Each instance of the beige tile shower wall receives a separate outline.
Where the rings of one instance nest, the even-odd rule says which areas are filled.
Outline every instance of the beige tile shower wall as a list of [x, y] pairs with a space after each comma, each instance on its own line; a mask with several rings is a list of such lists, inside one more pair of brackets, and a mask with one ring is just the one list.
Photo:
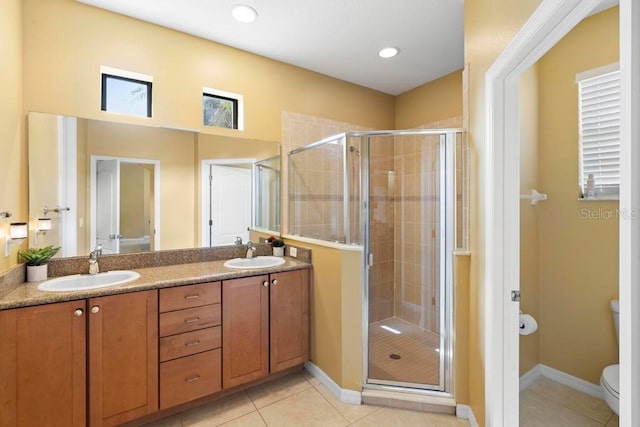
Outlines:
[[[439, 287], [440, 263], [439, 231], [440, 227], [440, 164], [439, 135], [395, 137], [394, 165], [397, 184], [394, 200], [395, 222], [395, 315], [422, 328], [438, 333], [440, 328], [439, 317], [440, 291]], [[422, 126], [419, 128], [457, 128], [461, 126], [462, 117], [457, 117]], [[459, 210], [463, 210], [462, 201], [466, 200], [460, 192], [457, 196]], [[464, 175], [461, 170], [459, 176], [462, 181]], [[464, 155], [464, 147], [459, 152]]]
[[394, 313], [394, 262], [395, 218], [393, 197], [395, 193], [396, 181], [396, 175], [394, 171], [393, 152], [394, 152], [393, 137], [389, 136], [373, 138], [371, 146], [370, 181], [371, 218], [372, 250], [374, 254], [374, 264], [371, 269], [369, 279], [370, 292], [369, 303], [369, 319], [370, 323], [393, 317]]
[[[295, 149], [346, 131], [371, 130], [362, 126], [284, 111], [283, 115], [282, 146], [282, 176], [286, 178], [283, 183], [283, 220], [284, 232], [335, 241], [343, 240], [345, 235], [343, 211], [343, 155], [342, 146], [330, 144], [291, 156], [287, 154]], [[347, 162], [348, 169], [353, 176], [360, 173], [352, 169], [359, 166], [352, 161], [352, 155], [348, 153]], [[354, 229], [360, 226], [352, 223]]]

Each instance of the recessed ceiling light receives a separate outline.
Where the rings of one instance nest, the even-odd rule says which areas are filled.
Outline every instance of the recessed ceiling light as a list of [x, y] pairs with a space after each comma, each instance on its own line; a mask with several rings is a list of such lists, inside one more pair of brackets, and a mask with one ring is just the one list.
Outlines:
[[257, 14], [256, 10], [251, 7], [247, 5], [242, 4], [238, 4], [232, 7], [232, 16], [238, 21], [244, 23], [249, 23], [253, 22], [257, 18]]
[[399, 49], [395, 47], [388, 47], [381, 49], [378, 53], [380, 57], [385, 58], [391, 58], [395, 56], [399, 53]]

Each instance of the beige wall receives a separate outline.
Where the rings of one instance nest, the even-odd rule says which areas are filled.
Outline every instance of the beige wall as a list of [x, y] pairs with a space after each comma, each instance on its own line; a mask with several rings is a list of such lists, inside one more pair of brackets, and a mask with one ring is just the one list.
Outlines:
[[[521, 76], [520, 85], [520, 194], [530, 194], [531, 190], [546, 191], [546, 188], [541, 189], [538, 180], [538, 85], [538, 71], [535, 65]], [[521, 200], [520, 205], [520, 288], [522, 295], [520, 309], [525, 313], [532, 315], [535, 319], [539, 319], [539, 276], [538, 213], [543, 204], [534, 205], [528, 200]], [[520, 375], [527, 372], [539, 363], [539, 332], [525, 336], [520, 336]]]
[[470, 292], [470, 274], [471, 256], [454, 256], [454, 317], [455, 329], [454, 352], [454, 393], [457, 404], [469, 404], [469, 380], [470, 376], [469, 367], [469, 347], [470, 343], [469, 338], [470, 312], [469, 300]]
[[[24, 97], [26, 110], [71, 115], [88, 118], [191, 129], [203, 132], [275, 141], [280, 140], [282, 110], [297, 111], [382, 128], [392, 128], [394, 119], [394, 97], [266, 58], [79, 3], [73, 0], [24, 0], [25, 14], [25, 87]], [[153, 118], [130, 118], [100, 111], [100, 69], [103, 65], [154, 75]], [[201, 97], [203, 86], [244, 94], [245, 107], [245, 132], [226, 130], [202, 126]]]
[[197, 240], [196, 213], [196, 204], [194, 159], [196, 134], [184, 131], [114, 123], [95, 120], [87, 120], [87, 138], [88, 148], [84, 159], [78, 158], [79, 163], [89, 164], [91, 155], [159, 160], [161, 164], [160, 181], [160, 236], [162, 249], [177, 249], [194, 247]]
[[611, 201], [578, 201], [578, 116], [576, 74], [618, 61], [619, 44], [617, 7], [586, 19], [565, 37], [539, 61], [539, 179], [540, 190], [548, 194], [549, 200], [539, 205], [540, 289], [540, 362], [597, 385], [603, 368], [617, 361], [617, 347], [609, 300], [618, 296], [618, 221], [616, 214], [618, 203]]
[[148, 204], [149, 200], [150, 188], [149, 171], [143, 166], [137, 164], [121, 163], [120, 188], [121, 199], [120, 214], [120, 233], [127, 237], [142, 237], [148, 233], [148, 226], [150, 219], [148, 215], [149, 211]]
[[433, 123], [462, 115], [462, 70], [459, 70], [404, 93], [396, 97], [395, 108], [395, 129], [415, 128], [426, 123]]
[[60, 223], [61, 215], [51, 214], [45, 215], [52, 220], [51, 229], [45, 234], [39, 233], [37, 237], [37, 246], [35, 240], [35, 231], [38, 225], [37, 219], [45, 216], [43, 210], [44, 205], [51, 208], [56, 207], [60, 199], [58, 193], [58, 180], [51, 178], [59, 176], [58, 172], [59, 166], [58, 139], [59, 125], [57, 116], [45, 114], [33, 113], [28, 116], [28, 138], [39, 141], [37, 147], [33, 147], [29, 154], [29, 183], [31, 184], [29, 194], [30, 246], [42, 247], [60, 244]]
[[483, 252], [484, 236], [481, 225], [485, 220], [483, 214], [485, 207], [482, 203], [479, 190], [484, 185], [484, 178], [489, 171], [484, 169], [486, 143], [485, 139], [484, 82], [485, 73], [539, 4], [540, 0], [526, 0], [514, 2], [507, 0], [476, 0], [464, 2], [464, 27], [465, 63], [468, 67], [469, 76], [467, 89], [463, 89], [463, 96], [468, 97], [468, 108], [465, 126], [469, 131], [470, 153], [471, 210], [470, 241], [473, 257], [471, 261], [469, 317], [470, 321], [469, 350], [469, 394], [470, 404], [480, 425], [485, 425], [485, 391], [484, 376], [485, 352], [484, 345], [483, 304], [486, 285], [482, 279], [484, 272], [482, 265], [490, 255]]
[[[0, 212], [9, 211], [13, 214], [12, 218], [0, 219], [0, 241], [4, 244], [4, 237], [8, 235], [10, 222], [26, 222], [28, 217], [27, 169], [25, 165], [27, 156], [26, 146], [25, 123], [23, 119], [23, 53], [22, 49], [23, 37], [23, 28], [22, 21], [23, 15], [22, 4], [20, 0], [0, 0], [0, 69], [0, 153]], [[20, 245], [13, 245], [10, 257], [4, 257], [4, 250], [0, 256], [0, 272], [17, 263], [17, 255]], [[25, 250], [27, 246], [26, 240], [22, 245]]]

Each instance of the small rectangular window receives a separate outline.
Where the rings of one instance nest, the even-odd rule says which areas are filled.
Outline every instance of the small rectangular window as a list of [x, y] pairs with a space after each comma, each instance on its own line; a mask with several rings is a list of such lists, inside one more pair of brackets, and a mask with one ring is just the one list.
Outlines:
[[202, 99], [203, 107], [203, 124], [206, 126], [212, 126], [225, 128], [243, 130], [243, 100], [242, 95], [235, 94], [228, 92], [207, 88], [203, 88], [203, 95]]
[[619, 194], [620, 178], [620, 78], [618, 70], [611, 71], [611, 67], [604, 68], [584, 73], [577, 76], [579, 91], [579, 129], [580, 159], [580, 183], [585, 198], [609, 197], [614, 198]]
[[102, 85], [101, 110], [104, 111], [138, 116], [147, 117], [152, 117], [152, 77], [136, 73], [113, 69], [106, 67], [102, 67]]

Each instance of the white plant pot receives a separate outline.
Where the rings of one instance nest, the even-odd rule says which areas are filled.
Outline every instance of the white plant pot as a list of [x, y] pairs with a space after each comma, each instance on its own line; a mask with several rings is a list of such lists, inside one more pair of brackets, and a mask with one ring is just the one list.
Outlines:
[[284, 246], [282, 247], [273, 247], [273, 255], [275, 256], [279, 256], [281, 257], [285, 255], [285, 248]]
[[27, 282], [34, 282], [46, 280], [48, 271], [47, 264], [36, 266], [26, 266], [26, 270]]

